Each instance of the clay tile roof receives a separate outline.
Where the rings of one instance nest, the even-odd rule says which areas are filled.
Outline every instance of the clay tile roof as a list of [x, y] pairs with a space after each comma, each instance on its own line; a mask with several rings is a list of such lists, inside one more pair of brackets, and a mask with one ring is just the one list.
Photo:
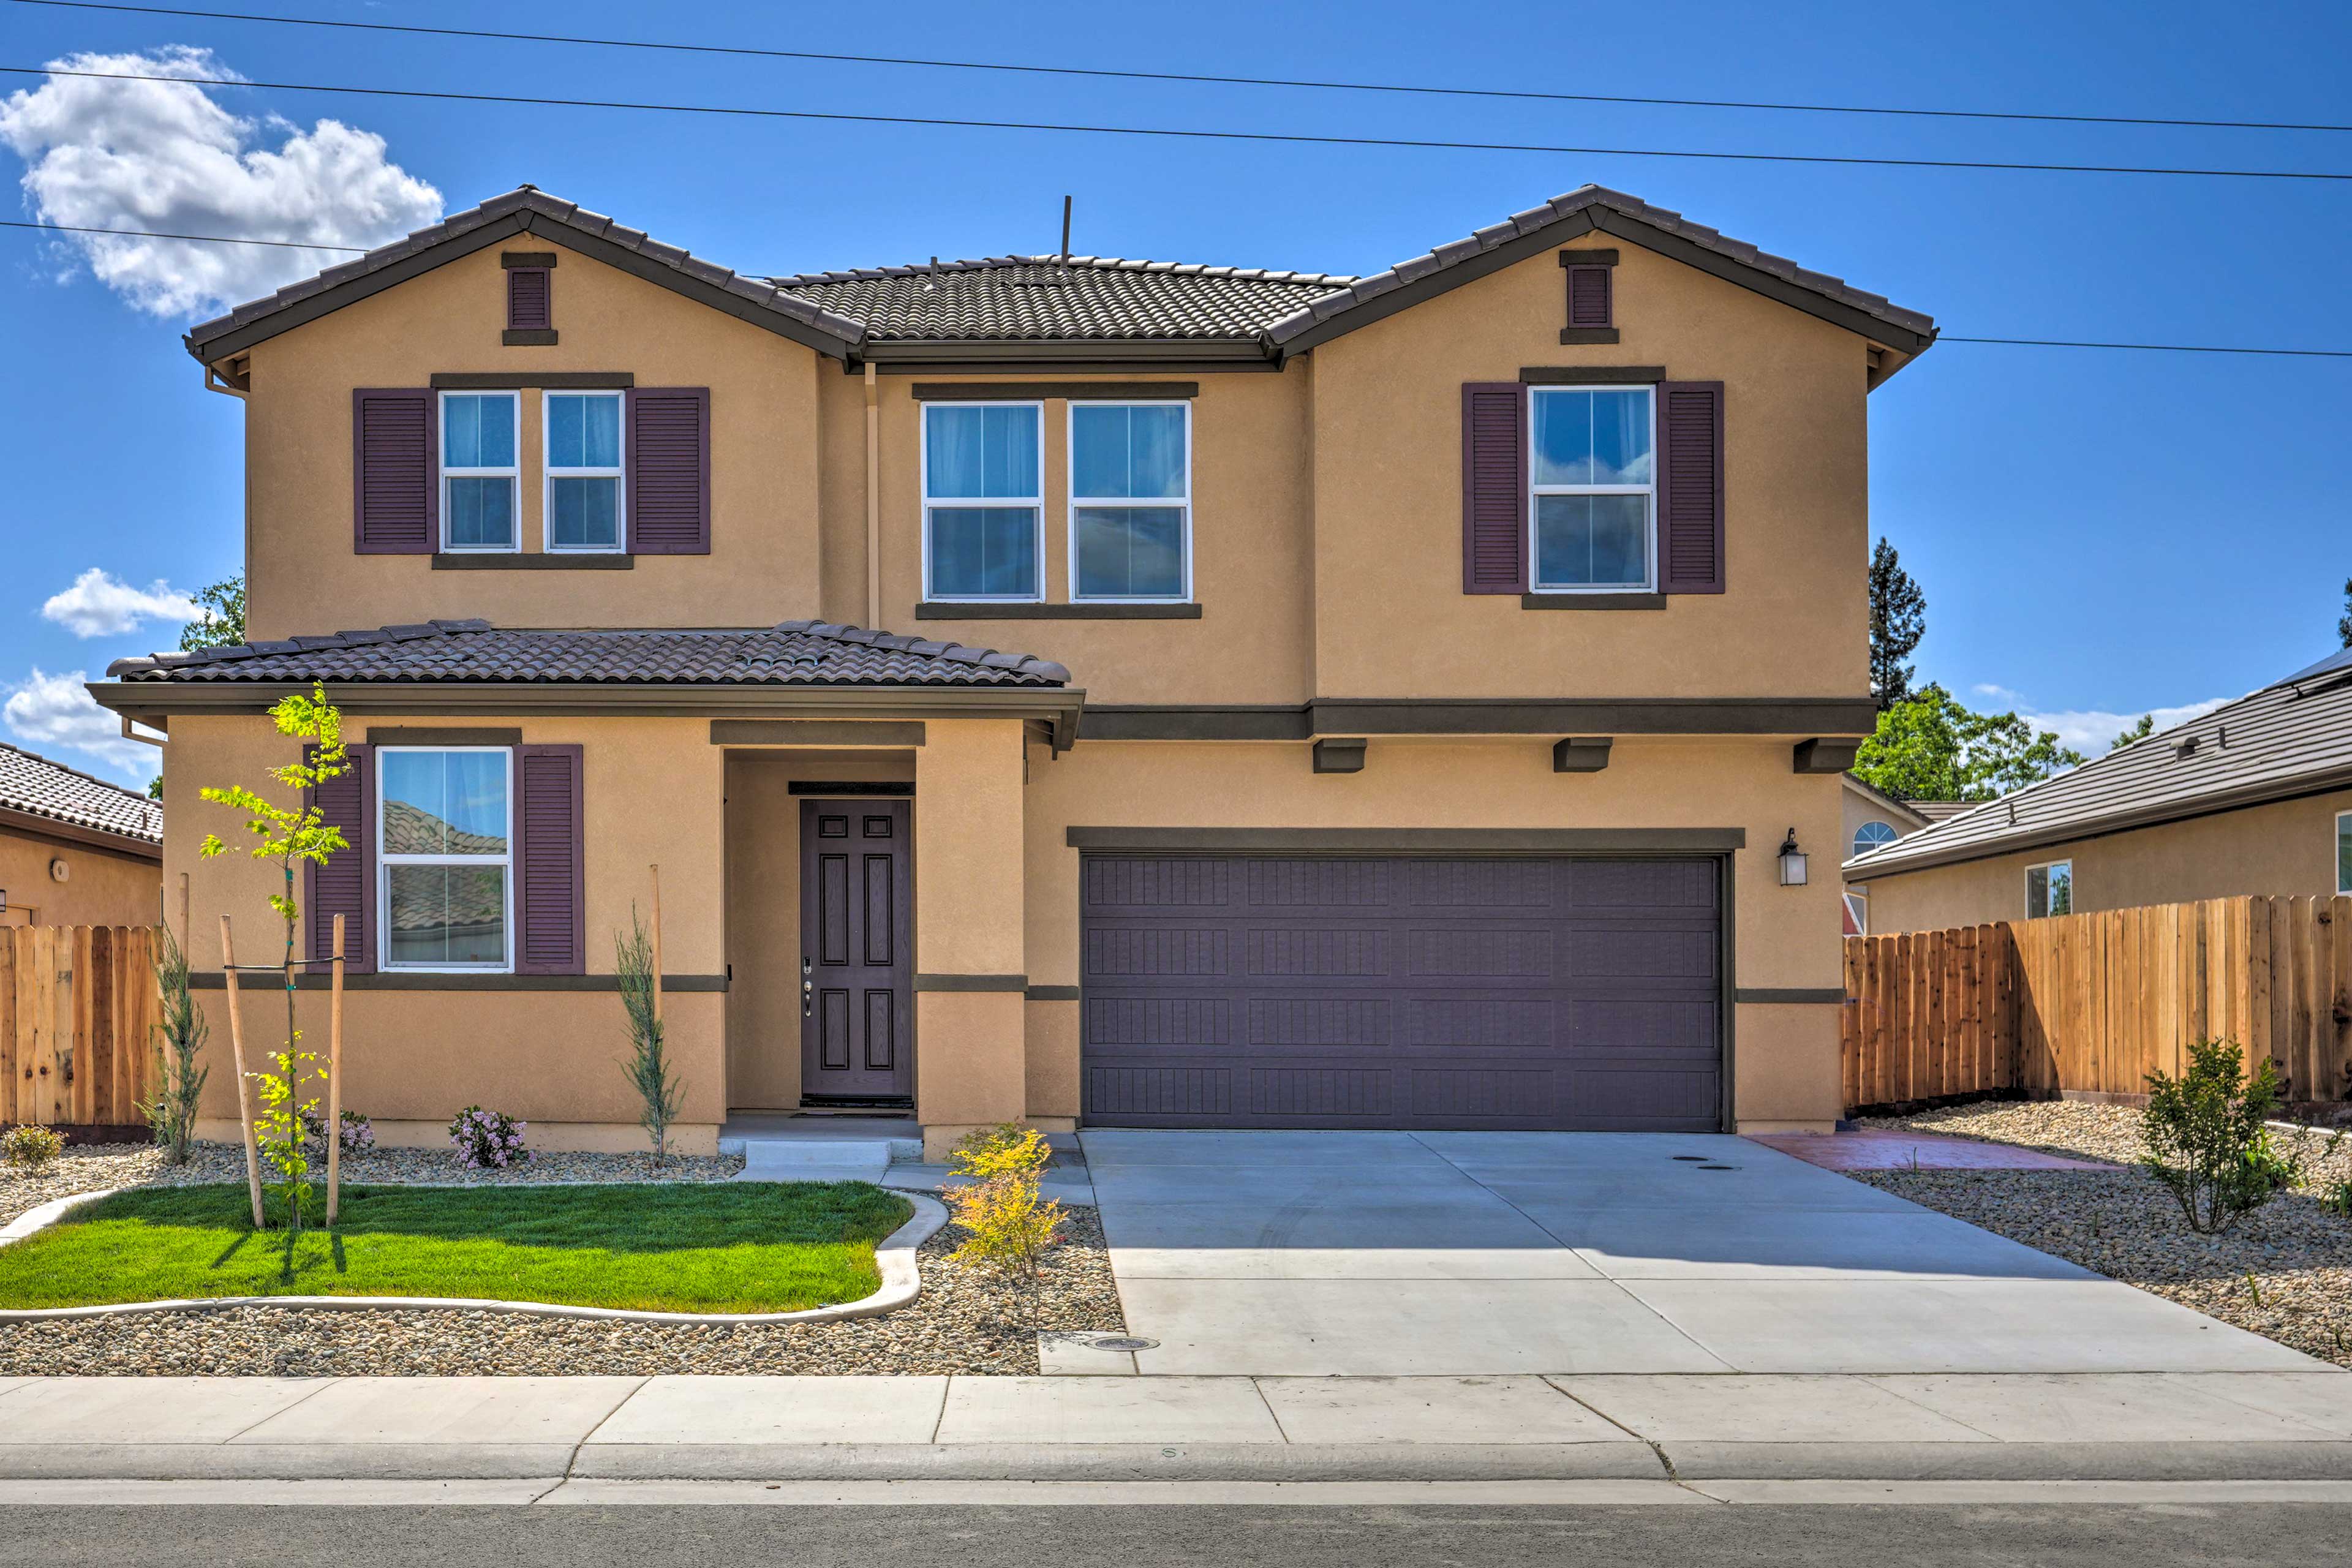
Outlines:
[[160, 804], [143, 795], [6, 743], [0, 743], [0, 809], [114, 835], [160, 847], [163, 816]]
[[213, 648], [194, 661], [169, 655], [116, 660], [107, 670], [110, 679], [138, 683], [300, 682], [606, 683], [620, 685], [966, 686], [1056, 688], [1071, 679], [1065, 666], [1034, 656], [930, 644], [852, 626], [803, 620], [751, 630], [515, 630], [474, 618]]

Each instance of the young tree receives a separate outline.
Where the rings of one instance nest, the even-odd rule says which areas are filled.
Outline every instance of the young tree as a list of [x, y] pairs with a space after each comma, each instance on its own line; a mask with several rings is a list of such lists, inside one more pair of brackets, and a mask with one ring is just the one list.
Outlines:
[[624, 1068], [641, 1102], [640, 1121], [648, 1135], [654, 1164], [660, 1166], [667, 1153], [667, 1128], [679, 1114], [684, 1086], [667, 1060], [664, 1027], [655, 996], [656, 978], [649, 934], [632, 905], [633, 931], [626, 937], [615, 932], [615, 974], [626, 1017], [633, 1052]]
[[1876, 731], [1859, 750], [1853, 773], [1866, 783], [1901, 799], [1988, 800], [2081, 763], [2085, 758], [2062, 744], [2054, 732], [2036, 731], [2017, 713], [1982, 714], [1968, 709], [1939, 686], [1931, 684], [1915, 696], [1881, 712]]
[[1900, 564], [1897, 552], [1884, 536], [1874, 547], [1869, 573], [1870, 640], [1869, 672], [1872, 690], [1881, 712], [1910, 698], [1914, 667], [1905, 662], [1924, 637], [1926, 600], [1916, 583]]
[[2144, 714], [2136, 722], [2117, 734], [2111, 742], [2110, 751], [2117, 751], [2146, 738], [2153, 732], [2154, 723], [2152, 712]]
[[[268, 900], [283, 923], [283, 984], [286, 1005], [286, 1046], [268, 1058], [277, 1070], [251, 1073], [265, 1110], [256, 1127], [257, 1140], [280, 1179], [277, 1190], [286, 1205], [290, 1267], [292, 1244], [311, 1198], [302, 1111], [316, 1109], [317, 1099], [300, 1100], [302, 1077], [325, 1078], [316, 1054], [301, 1052], [296, 1022], [295, 948], [299, 911], [294, 890], [297, 867], [306, 861], [324, 866], [333, 853], [350, 847], [338, 827], [326, 824], [314, 798], [317, 786], [348, 771], [338, 710], [327, 702], [323, 687], [315, 686], [312, 694], [291, 693], [269, 710], [279, 733], [304, 743], [297, 761], [268, 770], [274, 781], [295, 791], [304, 804], [297, 808], [281, 807], [243, 785], [200, 789], [200, 798], [245, 813], [247, 832], [257, 840], [249, 852], [254, 859], [276, 862], [283, 889]], [[206, 835], [198, 851], [206, 859], [226, 853], [227, 847], [216, 835]]]
[[215, 583], [197, 591], [193, 597], [200, 608], [198, 617], [183, 627], [180, 642], [181, 651], [194, 651], [203, 647], [243, 643], [246, 639], [247, 590], [245, 577], [241, 574]]

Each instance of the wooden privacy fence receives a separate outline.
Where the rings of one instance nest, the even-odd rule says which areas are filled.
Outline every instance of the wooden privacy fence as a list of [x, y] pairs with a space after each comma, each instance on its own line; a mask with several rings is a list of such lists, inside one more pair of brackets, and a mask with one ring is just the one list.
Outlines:
[[2099, 1096], [2144, 1094], [2148, 1071], [2180, 1072], [2189, 1044], [2206, 1037], [2235, 1039], [2252, 1058], [2271, 1057], [2292, 1100], [2337, 1100], [2352, 1090], [2352, 897], [2240, 897], [1896, 935], [1844, 939], [1843, 1095], [1849, 1107], [1890, 1105], [1991, 1091]]
[[144, 1121], [137, 1104], [151, 1094], [160, 998], [152, 966], [158, 932], [150, 927], [0, 927], [0, 1123], [130, 1126]]

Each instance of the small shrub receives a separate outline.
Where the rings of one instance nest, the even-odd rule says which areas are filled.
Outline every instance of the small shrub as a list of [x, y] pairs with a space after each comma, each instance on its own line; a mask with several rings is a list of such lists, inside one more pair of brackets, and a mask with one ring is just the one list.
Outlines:
[[1051, 1163], [1051, 1147], [1039, 1131], [1015, 1123], [1005, 1123], [968, 1133], [950, 1153], [950, 1164], [957, 1173], [982, 1180], [1007, 1174], [1036, 1175]]
[[38, 1176], [61, 1156], [65, 1145], [63, 1137], [51, 1128], [28, 1124], [16, 1127], [0, 1138], [0, 1158], [12, 1169], [28, 1176]]
[[2335, 1182], [2324, 1190], [2319, 1200], [2322, 1207], [2341, 1217], [2352, 1220], [2352, 1178]]
[[632, 904], [632, 934], [625, 938], [615, 932], [615, 975], [627, 1022], [632, 1053], [624, 1068], [640, 1101], [640, 1122], [647, 1133], [654, 1163], [658, 1167], [666, 1158], [667, 1127], [676, 1120], [682, 1103], [683, 1083], [673, 1071], [666, 1055], [665, 1028], [656, 1005], [656, 983], [651, 942]]
[[1042, 1255], [1060, 1240], [1066, 1215], [1060, 1202], [1041, 1197], [1038, 1177], [1052, 1157], [1049, 1145], [1037, 1131], [1010, 1123], [969, 1134], [950, 1154], [950, 1165], [958, 1173], [974, 1178], [971, 1185], [944, 1189], [940, 1196], [967, 1237], [953, 1255], [960, 1261], [987, 1268], [1012, 1278], [1034, 1296]]
[[138, 1105], [168, 1163], [186, 1164], [191, 1157], [194, 1129], [208, 1069], [198, 1061], [207, 1036], [207, 1021], [191, 994], [189, 962], [168, 924], [161, 929], [161, 943], [152, 963], [160, 995], [160, 1019], [155, 1026], [157, 1072], [154, 1098]]
[[2249, 1076], [2235, 1041], [2206, 1040], [2190, 1045], [2189, 1069], [2177, 1079], [2158, 1069], [2147, 1075], [2149, 1098], [2144, 1120], [2145, 1167], [2174, 1194], [2191, 1230], [2215, 1235], [2299, 1179], [2304, 1163], [2300, 1150], [2283, 1151], [2263, 1123], [2278, 1106], [2279, 1089], [2273, 1064], [2264, 1057]]
[[[375, 1138], [370, 1119], [356, 1111], [347, 1110], [341, 1112], [341, 1152], [347, 1156], [374, 1149]], [[313, 1110], [303, 1113], [304, 1142], [306, 1150], [318, 1159], [323, 1160], [326, 1152], [326, 1123], [324, 1116]]]
[[449, 1126], [450, 1138], [460, 1165], [469, 1170], [507, 1169], [527, 1163], [533, 1157], [525, 1145], [526, 1121], [472, 1104], [458, 1113]]

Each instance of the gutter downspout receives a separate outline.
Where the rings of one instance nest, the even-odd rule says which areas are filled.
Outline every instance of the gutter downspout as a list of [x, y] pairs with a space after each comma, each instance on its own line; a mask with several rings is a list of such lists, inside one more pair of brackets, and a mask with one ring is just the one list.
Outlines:
[[880, 533], [878, 427], [878, 386], [876, 364], [869, 359], [864, 367], [866, 455], [866, 626], [869, 629], [880, 626], [880, 581], [879, 560]]

